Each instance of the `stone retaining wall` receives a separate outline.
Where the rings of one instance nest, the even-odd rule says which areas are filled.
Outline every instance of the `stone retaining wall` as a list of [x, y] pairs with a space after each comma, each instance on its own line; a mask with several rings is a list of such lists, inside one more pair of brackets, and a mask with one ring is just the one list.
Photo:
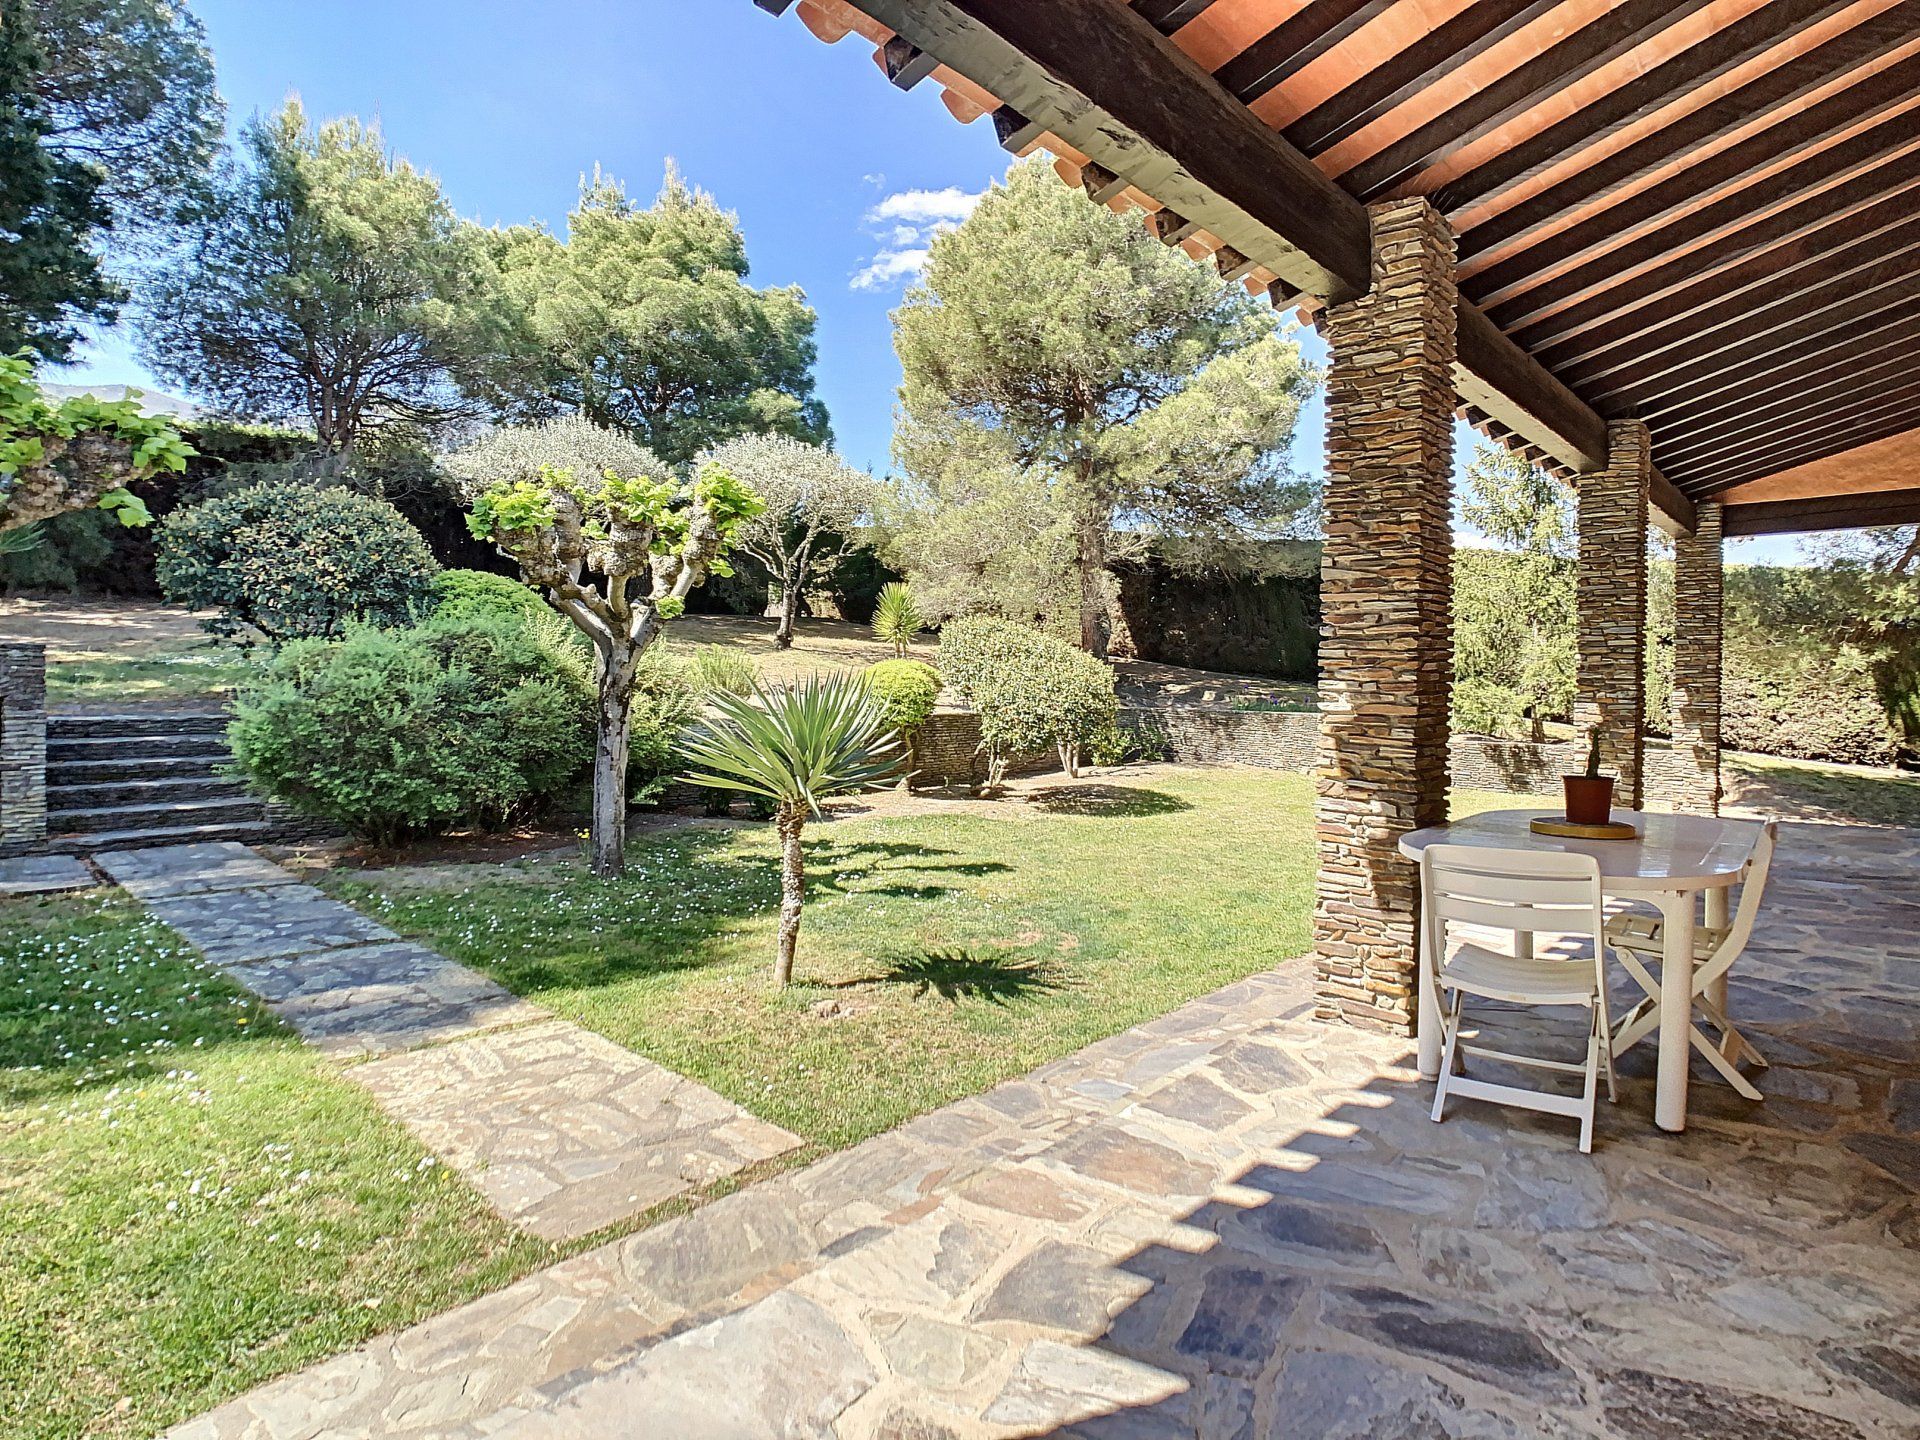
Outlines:
[[[1165, 758], [1183, 764], [1233, 764], [1311, 773], [1320, 721], [1317, 713], [1240, 711], [1219, 707], [1122, 707], [1121, 723], [1128, 728], [1148, 731], [1164, 744]], [[1586, 760], [1579, 741], [1531, 742], [1456, 733], [1449, 740], [1450, 782], [1453, 787], [1519, 794], [1556, 795], [1561, 775], [1580, 772]], [[1683, 793], [1684, 761], [1666, 741], [1649, 737], [1645, 743], [1645, 778], [1649, 800], [1667, 801]]]
[[0, 642], [0, 855], [36, 848], [45, 841], [47, 820], [46, 797], [47, 727], [45, 689], [45, 647], [39, 644]]

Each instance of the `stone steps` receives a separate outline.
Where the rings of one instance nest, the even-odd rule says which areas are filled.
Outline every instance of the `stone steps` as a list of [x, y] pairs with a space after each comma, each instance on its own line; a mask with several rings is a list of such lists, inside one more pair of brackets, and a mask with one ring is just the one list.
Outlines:
[[144, 736], [177, 735], [216, 736], [222, 744], [230, 716], [224, 711], [194, 712], [159, 712], [145, 714], [54, 713], [48, 716], [48, 740], [91, 738], [117, 738], [135, 734]]
[[204, 771], [136, 780], [112, 779], [94, 782], [49, 785], [49, 824], [63, 829], [58, 817], [68, 812], [84, 812], [107, 808], [190, 803], [226, 799], [250, 799], [244, 783], [215, 773]]
[[100, 851], [138, 849], [162, 846], [217, 841], [233, 841], [250, 845], [319, 837], [290, 833], [286, 826], [263, 819], [257, 821], [179, 825], [84, 833], [64, 833], [50, 836], [44, 848], [48, 854], [89, 854]]
[[221, 840], [251, 843], [317, 838], [325, 829], [280, 813], [226, 772], [232, 757], [224, 736], [229, 717], [225, 712], [64, 714], [49, 716], [47, 781], [48, 849], [61, 854]]
[[116, 757], [104, 754], [90, 759], [50, 761], [48, 768], [48, 782], [51, 787], [65, 788], [114, 782], [133, 784], [166, 779], [199, 777], [216, 772], [232, 758], [224, 747], [215, 744], [210, 747], [179, 754], [144, 757]]

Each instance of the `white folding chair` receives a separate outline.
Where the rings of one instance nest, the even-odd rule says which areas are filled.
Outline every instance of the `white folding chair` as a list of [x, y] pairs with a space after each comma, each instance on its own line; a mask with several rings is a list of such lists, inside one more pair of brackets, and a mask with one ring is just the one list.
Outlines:
[[[1441, 1122], [1448, 1096], [1458, 1095], [1580, 1119], [1580, 1151], [1590, 1152], [1600, 1073], [1604, 1070], [1610, 1100], [1615, 1094], [1606, 1000], [1603, 904], [1597, 860], [1587, 855], [1432, 844], [1422, 853], [1423, 983], [1432, 986], [1441, 1018], [1442, 1053], [1432, 1118]], [[1512, 1053], [1461, 1040], [1462, 1004], [1467, 995], [1527, 1006], [1576, 1006], [1589, 1011], [1587, 1051], [1582, 1063]], [[1474, 1055], [1540, 1069], [1584, 1076], [1581, 1096], [1507, 1085], [1453, 1073], [1457, 1054]], [[1518, 937], [1542, 934], [1585, 939], [1594, 953], [1574, 959], [1533, 958]], [[1448, 953], [1450, 923], [1509, 932], [1513, 953], [1504, 954], [1466, 939]]]
[[[1748, 1100], [1763, 1100], [1763, 1094], [1736, 1068], [1743, 1059], [1763, 1068], [1768, 1064], [1758, 1050], [1735, 1028], [1719, 1000], [1721, 982], [1749, 943], [1764, 893], [1778, 832], [1778, 821], [1767, 821], [1742, 879], [1739, 900], [1731, 923], [1725, 927], [1696, 927], [1692, 1009], [1718, 1029], [1721, 1038], [1717, 1043], [1689, 1016], [1690, 1042], [1734, 1089]], [[1611, 1049], [1616, 1056], [1657, 1030], [1660, 1023], [1660, 983], [1646, 963], [1663, 955], [1663, 924], [1656, 918], [1622, 914], [1608, 922], [1605, 936], [1646, 996], [1624, 1018], [1612, 1038]]]

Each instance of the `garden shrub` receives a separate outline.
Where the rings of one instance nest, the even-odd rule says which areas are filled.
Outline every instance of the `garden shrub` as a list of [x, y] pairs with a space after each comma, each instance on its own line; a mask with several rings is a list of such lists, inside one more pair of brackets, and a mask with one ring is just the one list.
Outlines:
[[591, 763], [595, 691], [580, 652], [544, 643], [530, 627], [503, 617], [440, 618], [410, 629], [355, 628], [341, 640], [294, 640], [277, 654], [262, 685], [242, 694], [229, 733], [238, 766], [258, 788], [302, 813], [329, 820], [378, 843], [437, 832], [464, 820], [494, 827], [536, 811], [572, 789]]
[[703, 695], [729, 694], [746, 696], [760, 680], [759, 668], [750, 656], [724, 646], [709, 645], [700, 647], [693, 652], [690, 663], [693, 682]]
[[176, 603], [223, 612], [204, 624], [214, 634], [244, 639], [249, 626], [277, 644], [297, 638], [338, 637], [355, 623], [391, 626], [406, 624], [425, 604], [438, 567], [422, 537], [390, 503], [344, 489], [277, 480], [263, 483], [174, 512], [161, 524], [155, 573], [163, 593]]
[[447, 569], [434, 576], [431, 585], [432, 614], [435, 619], [446, 619], [499, 616], [520, 619], [551, 614], [551, 609], [535, 590], [518, 580], [495, 573], [466, 569]]
[[931, 665], [911, 659], [896, 659], [877, 662], [864, 671], [869, 694], [883, 707], [889, 725], [905, 734], [920, 728], [933, 711], [941, 685], [940, 675]]
[[1033, 628], [978, 614], [952, 620], [941, 630], [939, 673], [979, 711], [991, 785], [999, 784], [1010, 761], [1054, 746], [1069, 776], [1076, 773], [1081, 750], [1118, 723], [1114, 673], [1109, 665]]

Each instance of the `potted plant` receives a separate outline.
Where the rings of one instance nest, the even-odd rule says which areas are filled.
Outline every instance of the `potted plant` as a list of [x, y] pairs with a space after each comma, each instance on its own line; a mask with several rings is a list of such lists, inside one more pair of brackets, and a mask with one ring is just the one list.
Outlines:
[[1588, 730], [1588, 755], [1584, 774], [1563, 776], [1566, 818], [1574, 824], [1607, 824], [1610, 817], [1614, 778], [1600, 774], [1601, 744], [1599, 726], [1593, 726]]

